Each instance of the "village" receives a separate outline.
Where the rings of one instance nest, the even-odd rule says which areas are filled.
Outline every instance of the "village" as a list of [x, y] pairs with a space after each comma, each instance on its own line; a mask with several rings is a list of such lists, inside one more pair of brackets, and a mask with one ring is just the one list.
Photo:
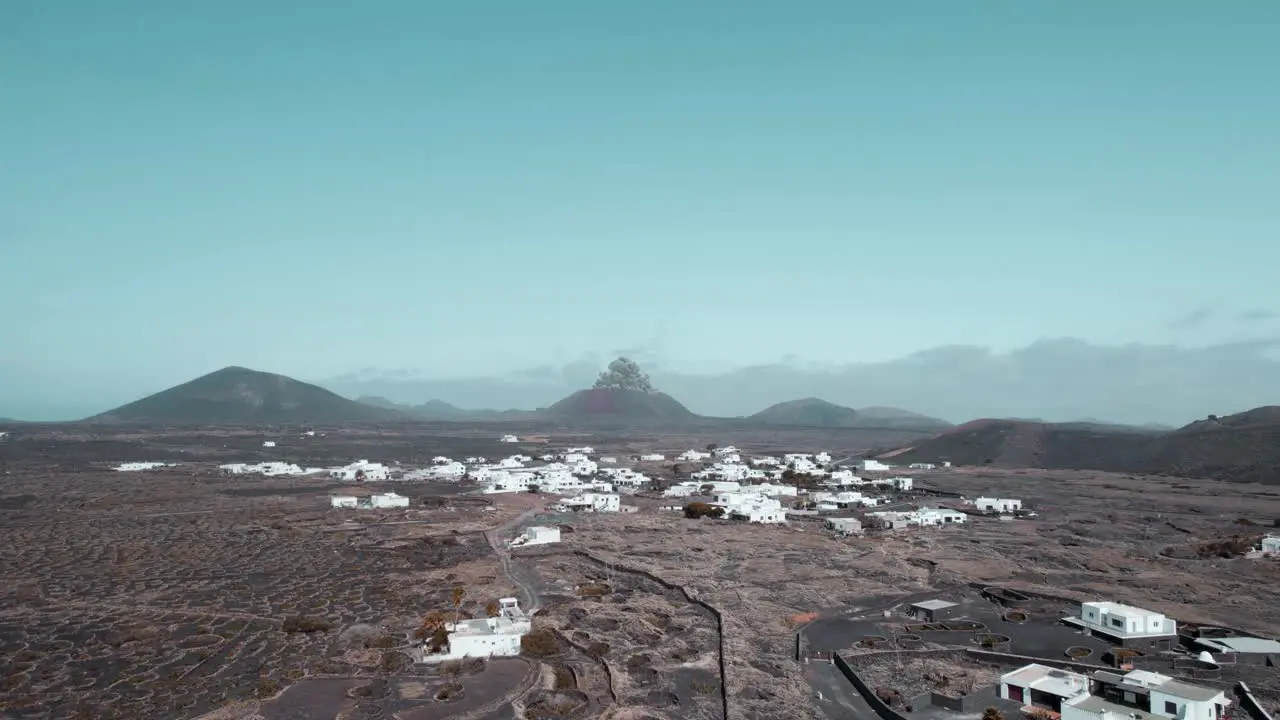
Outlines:
[[[1038, 719], [1102, 709], [1099, 720], [1123, 720], [1107, 702], [1160, 717], [1165, 697], [1181, 691], [1185, 706], [1242, 718], [1250, 706], [1239, 684], [1270, 709], [1277, 699], [1274, 615], [1249, 589], [1276, 572], [1277, 537], [1266, 487], [1200, 486], [1179, 478], [1141, 478], [876, 460], [833, 437], [566, 435], [561, 439], [506, 437], [482, 427], [444, 437], [326, 428], [327, 436], [249, 431], [162, 441], [125, 448], [62, 476], [60, 495], [42, 495], [31, 475], [31, 502], [87, 519], [84, 534], [62, 540], [65, 525], [16, 525], [24, 543], [47, 547], [48, 567], [14, 553], [11, 573], [46, 578], [22, 592], [48, 603], [70, 593], [112, 598], [102, 606], [120, 618], [86, 618], [86, 634], [154, 615], [158, 636], [118, 648], [93, 641], [91, 655], [127, 659], [125, 677], [141, 688], [126, 702], [143, 717], [150, 702], [217, 705], [221, 693], [281, 709], [349, 682], [336, 676], [386, 677], [398, 688], [394, 699], [344, 699], [363, 705], [411, 703], [422, 718], [513, 700], [537, 717], [594, 716], [610, 705], [656, 718], [817, 717], [893, 720], [973, 720], [989, 711]], [[171, 642], [192, 646], [180, 661], [236, 673], [237, 682], [198, 670], [182, 696], [166, 694], [170, 668], [147, 680], [155, 662], [140, 652]], [[10, 681], [21, 704], [35, 703], [59, 671], [72, 688], [88, 670], [37, 654], [22, 655], [33, 667]], [[1144, 646], [1101, 634], [1118, 619], [1152, 628], [1156, 614], [1167, 641]], [[1113, 674], [1130, 684], [1163, 685], [1150, 712], [1132, 689], [1106, 690]], [[20, 630], [34, 648], [58, 648], [57, 637], [29, 623]], [[225, 617], [261, 617], [244, 646]], [[197, 614], [177, 625], [163, 619], [169, 607]], [[143, 590], [153, 599], [143, 608], [119, 602]], [[1084, 693], [1042, 695], [1061, 680]], [[73, 561], [88, 551], [102, 556], [91, 567]], [[82, 609], [68, 605], [63, 623], [76, 623]], [[239, 690], [247, 673], [270, 673]], [[206, 625], [213, 634], [181, 635]]]

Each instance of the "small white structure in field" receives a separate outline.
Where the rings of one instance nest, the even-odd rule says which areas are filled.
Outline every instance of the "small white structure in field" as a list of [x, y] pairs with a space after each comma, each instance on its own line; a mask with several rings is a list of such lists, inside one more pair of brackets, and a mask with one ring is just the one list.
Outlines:
[[375, 494], [367, 496], [339, 495], [330, 497], [332, 508], [375, 509], [400, 508], [409, 507], [409, 498], [393, 493]]
[[933, 470], [937, 468], [936, 464], [930, 463], [911, 463], [909, 466], [910, 469], [925, 470]]
[[1261, 540], [1260, 546], [1262, 553], [1269, 555], [1280, 555], [1280, 535], [1268, 535]]
[[620, 496], [616, 494], [588, 492], [563, 500], [560, 504], [572, 512], [618, 512], [620, 508]]
[[642, 462], [660, 462], [665, 459], [665, 455], [654, 453], [641, 455], [638, 459]]
[[1104, 601], [1082, 602], [1079, 623], [1088, 629], [1121, 639], [1172, 637], [1176, 636], [1176, 622], [1160, 613], [1119, 603]]
[[892, 466], [873, 459], [865, 459], [860, 462], [860, 469], [869, 472], [877, 471], [881, 472], [890, 470]]
[[497, 617], [466, 620], [445, 624], [445, 629], [448, 633], [448, 647], [446, 652], [434, 655], [423, 654], [422, 662], [438, 662], [470, 657], [479, 658], [517, 656], [521, 650], [521, 638], [531, 630], [531, 621], [519, 607], [517, 598], [501, 598], [499, 602], [499, 613]]
[[165, 467], [173, 466], [174, 464], [159, 462], [131, 462], [124, 463], [116, 467], [115, 470], [121, 472], [133, 472], [150, 470]]
[[262, 446], [268, 448], [272, 448], [276, 447], [276, 441], [263, 441]]
[[711, 456], [711, 453], [690, 449], [680, 454], [676, 459], [680, 461], [688, 462], [705, 460]]
[[977, 510], [984, 512], [991, 512], [1008, 513], [1022, 509], [1022, 501], [1018, 499], [979, 497], [973, 502]]
[[1040, 703], [1044, 709], [1057, 711], [1064, 701], [1080, 695], [1088, 696], [1090, 687], [1089, 677], [1081, 674], [1033, 663], [1000, 676], [999, 697], [1026, 706], [1037, 707], [1036, 703]]
[[612, 464], [616, 464], [617, 460], [616, 457], [610, 456], [603, 456], [599, 458], [599, 463]]
[[403, 508], [409, 506], [409, 498], [390, 491], [389, 493], [372, 495], [370, 499], [371, 507], [376, 509], [391, 508]]
[[512, 434], [503, 435], [500, 439], [500, 442], [507, 443], [516, 443], [520, 441], [517, 436]]
[[525, 529], [522, 535], [513, 539], [510, 544], [514, 547], [523, 547], [557, 543], [561, 541], [561, 532], [559, 527], [537, 526], [530, 526]]

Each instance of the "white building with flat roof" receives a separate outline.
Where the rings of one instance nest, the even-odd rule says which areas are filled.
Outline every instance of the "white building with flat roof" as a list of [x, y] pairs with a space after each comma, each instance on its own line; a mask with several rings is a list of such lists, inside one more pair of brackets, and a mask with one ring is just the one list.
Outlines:
[[974, 505], [977, 510], [984, 512], [990, 512], [1009, 513], [1022, 509], [1022, 501], [1018, 499], [980, 497], [974, 500]]
[[531, 526], [525, 528], [523, 533], [511, 541], [510, 546], [515, 547], [524, 547], [557, 543], [561, 541], [561, 531], [559, 527], [545, 526]]
[[531, 621], [519, 607], [517, 598], [501, 598], [499, 602], [499, 615], [495, 617], [465, 620], [454, 623], [446, 623], [445, 628], [448, 633], [448, 646], [446, 652], [433, 655], [423, 654], [422, 662], [438, 662], [469, 657], [478, 658], [517, 656], [521, 650], [521, 638], [531, 630]]
[[1089, 678], [1082, 674], [1033, 663], [1000, 676], [999, 695], [1002, 699], [1020, 703], [1025, 707], [1036, 707], [1060, 713], [1064, 702], [1075, 697], [1089, 694], [1090, 686]]
[[1268, 535], [1261, 540], [1260, 547], [1261, 551], [1265, 554], [1276, 555], [1280, 555], [1280, 535]]
[[1155, 638], [1176, 636], [1176, 622], [1160, 613], [1114, 602], [1104, 601], [1082, 603], [1079, 621], [1084, 627], [1120, 638]]

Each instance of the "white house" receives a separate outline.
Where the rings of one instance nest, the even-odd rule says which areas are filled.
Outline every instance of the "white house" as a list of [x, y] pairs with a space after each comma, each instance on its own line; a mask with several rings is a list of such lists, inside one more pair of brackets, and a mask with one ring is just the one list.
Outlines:
[[1276, 555], [1280, 555], [1280, 535], [1268, 535], [1262, 539], [1260, 544], [1261, 550], [1264, 554]]
[[766, 524], [778, 524], [787, 522], [787, 513], [779, 501], [775, 499], [752, 494], [738, 496], [746, 499], [732, 505], [727, 514], [730, 519]]
[[954, 524], [963, 524], [966, 520], [964, 513], [948, 509], [934, 508], [921, 508], [916, 512], [917, 518], [917, 523], [922, 526], [932, 526]]
[[587, 492], [564, 500], [560, 503], [567, 509], [576, 512], [618, 512], [620, 508], [620, 496], [616, 494]]
[[482, 658], [520, 655], [521, 638], [531, 630], [531, 621], [519, 607], [516, 598], [502, 598], [499, 602], [499, 617], [465, 620], [454, 623], [446, 623], [445, 628], [448, 633], [448, 646], [446, 652], [433, 655], [423, 654], [422, 662], [438, 662], [469, 657]]
[[161, 462], [131, 462], [124, 463], [116, 467], [115, 470], [121, 472], [133, 472], [150, 470], [170, 466], [170, 464]]
[[649, 454], [640, 455], [639, 460], [642, 462], [660, 462], [665, 459], [665, 455], [654, 453]]
[[504, 435], [500, 438], [500, 442], [507, 443], [515, 443], [519, 442], [517, 435], [508, 434]]
[[858, 464], [863, 471], [872, 472], [881, 472], [890, 470], [892, 466], [873, 459], [864, 459]]
[[617, 462], [616, 457], [610, 456], [603, 456], [599, 458], [599, 463], [610, 464], [616, 464]]
[[820, 452], [814, 455], [814, 461], [819, 464], [825, 465], [831, 462], [832, 458], [830, 454], [824, 451], [825, 452]]
[[1088, 696], [1090, 688], [1090, 682], [1088, 677], [1082, 674], [1033, 663], [1000, 676], [999, 697], [1031, 707], [1037, 707], [1057, 712], [1061, 712], [1063, 702], [1081, 695]]
[[362, 459], [343, 467], [335, 468], [329, 471], [330, 477], [347, 481], [363, 480], [368, 481], [384, 481], [388, 479], [390, 469], [379, 463], [372, 463], [364, 459]]
[[433, 475], [441, 479], [456, 479], [464, 476], [467, 472], [467, 467], [461, 462], [451, 461], [446, 463], [434, 466], [432, 470]]
[[337, 495], [330, 497], [332, 508], [374, 509], [401, 508], [409, 506], [409, 498], [393, 493], [386, 493], [367, 496]]
[[524, 547], [547, 544], [558, 543], [561, 539], [560, 527], [536, 526], [525, 527], [523, 534], [512, 540], [510, 544], [514, 547]]
[[913, 485], [913, 479], [909, 477], [896, 476], [887, 478], [879, 484], [888, 485], [900, 491], [908, 491], [912, 489]]
[[930, 463], [911, 463], [909, 466], [910, 469], [925, 470], [933, 470], [937, 468], [936, 464]]
[[269, 477], [291, 475], [304, 475], [325, 472], [322, 468], [309, 468], [305, 470], [301, 467], [295, 464], [279, 462], [266, 462], [257, 464], [235, 463], [218, 466], [224, 473], [236, 475], [243, 474], [259, 474]]
[[770, 456], [766, 456], [751, 458], [749, 463], [754, 466], [763, 467], [767, 466], [774, 467], [778, 467], [781, 463], [778, 458]]
[[262, 444], [263, 447], [268, 448], [272, 448], [276, 447], [276, 441], [264, 441]]
[[1123, 674], [1103, 670], [1093, 674], [1093, 691], [1064, 700], [1061, 707], [1061, 720], [1106, 720], [1132, 718], [1161, 717], [1173, 720], [1222, 720], [1227, 717], [1230, 701], [1223, 690], [1204, 687], [1145, 670], [1134, 670]]
[[1123, 638], [1152, 638], [1176, 636], [1176, 622], [1160, 613], [1118, 603], [1105, 601], [1082, 602], [1079, 623], [1088, 629], [1100, 631], [1108, 635]]
[[391, 508], [401, 508], [409, 506], [409, 498], [393, 492], [382, 494], [375, 494], [370, 497], [371, 507], [376, 509]]
[[676, 459], [680, 461], [690, 462], [708, 459], [712, 454], [691, 449], [680, 454]]
[[980, 497], [974, 500], [974, 504], [977, 510], [984, 512], [1010, 513], [1022, 509], [1022, 501], [1017, 499], [996, 498], [986, 497]]

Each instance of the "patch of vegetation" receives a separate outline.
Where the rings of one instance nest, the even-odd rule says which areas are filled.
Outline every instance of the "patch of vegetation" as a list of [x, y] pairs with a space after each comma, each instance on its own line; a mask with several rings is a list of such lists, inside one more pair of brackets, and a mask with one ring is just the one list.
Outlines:
[[528, 633], [521, 638], [521, 649], [524, 654], [537, 658], [545, 658], [559, 655], [564, 652], [565, 646], [563, 642], [554, 631], [548, 628], [539, 628]]
[[581, 597], [599, 598], [612, 592], [611, 587], [605, 583], [589, 583], [581, 585], [577, 589], [577, 594]]
[[689, 503], [684, 506], [684, 516], [689, 519], [699, 519], [705, 517], [710, 517], [714, 519], [723, 517], [724, 511], [723, 507], [713, 506], [704, 502], [697, 501]]

